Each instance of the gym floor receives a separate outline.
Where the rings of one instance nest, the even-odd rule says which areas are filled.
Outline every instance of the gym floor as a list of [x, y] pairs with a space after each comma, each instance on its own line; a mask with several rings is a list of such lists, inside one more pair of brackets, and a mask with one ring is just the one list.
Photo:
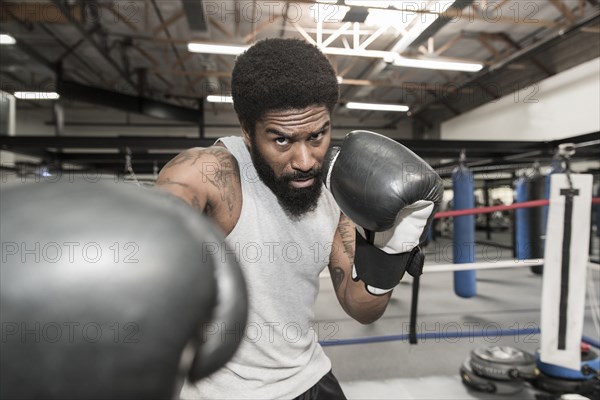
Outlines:
[[[461, 382], [459, 367], [472, 350], [480, 346], [510, 346], [534, 353], [540, 345], [540, 336], [535, 334], [499, 337], [494, 333], [496, 329], [520, 329], [539, 328], [542, 276], [533, 274], [528, 267], [477, 271], [477, 296], [469, 299], [460, 298], [453, 293], [453, 272], [424, 273], [421, 279], [417, 324], [419, 332], [442, 332], [446, 333], [486, 331], [491, 333], [482, 337], [426, 339], [413, 346], [406, 341], [390, 341], [375, 343], [328, 346], [324, 349], [332, 361], [333, 369], [349, 399], [492, 399], [500, 396], [470, 391]], [[408, 334], [412, 278], [408, 275], [394, 291], [391, 303], [381, 319], [370, 325], [361, 325], [348, 317], [337, 303], [329, 276], [325, 271], [321, 277], [321, 288], [317, 301], [315, 322], [320, 331], [320, 340], [361, 338]], [[444, 255], [446, 251], [451, 251], [451, 241], [439, 237], [424, 249], [427, 255], [426, 265], [449, 262]], [[512, 259], [512, 250], [490, 245], [478, 245], [476, 261], [485, 260], [484, 251], [488, 258]], [[584, 335], [598, 340], [600, 334], [594, 327], [588, 290], [585, 315]], [[600, 272], [590, 270], [587, 281], [600, 288]], [[535, 399], [536, 390], [528, 387], [517, 397], [525, 399]], [[596, 237], [592, 248], [599, 249]], [[600, 300], [597, 296], [592, 303], [597, 305]]]

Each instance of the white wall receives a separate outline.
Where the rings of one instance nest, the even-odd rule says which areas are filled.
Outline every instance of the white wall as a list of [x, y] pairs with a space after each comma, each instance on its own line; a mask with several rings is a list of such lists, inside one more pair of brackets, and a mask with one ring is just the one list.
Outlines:
[[553, 140], [600, 131], [600, 57], [551, 77], [520, 91], [505, 96], [494, 102], [486, 104], [443, 123], [441, 127], [441, 138], [463, 140], [499, 140], [534, 141]]

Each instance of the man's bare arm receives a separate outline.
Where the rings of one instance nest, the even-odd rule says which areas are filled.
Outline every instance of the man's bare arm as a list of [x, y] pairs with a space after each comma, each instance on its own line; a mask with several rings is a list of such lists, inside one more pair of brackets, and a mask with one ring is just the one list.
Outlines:
[[235, 189], [239, 186], [239, 169], [233, 156], [223, 147], [214, 146], [207, 148], [194, 148], [183, 151], [166, 164], [161, 171], [156, 182], [156, 187], [180, 198], [202, 212], [207, 212], [216, 207], [223, 208], [226, 213], [234, 213], [240, 191]]
[[356, 232], [354, 223], [346, 216], [342, 212], [337, 230], [334, 237], [329, 267], [331, 277], [338, 300], [347, 314], [359, 322], [365, 324], [371, 323], [377, 320], [384, 312], [391, 296], [391, 292], [381, 296], [375, 296], [369, 293], [365, 288], [364, 282], [360, 281], [354, 281], [352, 278], [352, 268], [354, 263], [355, 247], [355, 238]]

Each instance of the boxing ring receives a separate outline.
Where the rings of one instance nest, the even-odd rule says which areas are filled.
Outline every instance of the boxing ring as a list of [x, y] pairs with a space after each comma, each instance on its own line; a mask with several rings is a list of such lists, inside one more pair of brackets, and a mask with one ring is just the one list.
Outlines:
[[[535, 258], [537, 259], [505, 260], [467, 263], [459, 264], [453, 263], [439, 264], [425, 264], [423, 271], [425, 278], [431, 273], [516, 268], [539, 266], [544, 264], [544, 258]], [[484, 331], [452, 332], [433, 332], [417, 333], [417, 339], [451, 339], [496, 336], [537, 335], [542, 331], [538, 328], [525, 328], [521, 329], [493, 329]], [[550, 202], [547, 198], [505, 205], [492, 206], [436, 212], [435, 219], [456, 217], [491, 213], [501, 211], [509, 211], [528, 208], [548, 206]], [[320, 342], [324, 347], [399, 341], [409, 341], [411, 334], [391, 335], [346, 339], [324, 340]], [[584, 335], [582, 341], [600, 350], [600, 340]], [[600, 264], [588, 261], [588, 268], [595, 271], [600, 271]], [[600, 197], [593, 197], [591, 203], [595, 205], [600, 204]]]
[[[345, 351], [352, 353], [354, 359], [371, 354], [394, 358], [399, 365], [394, 371], [394, 377], [374, 377], [364, 370], [351, 375], [355, 378], [346, 378], [352, 374], [344, 371], [339, 374], [345, 381], [343, 386], [354, 399], [368, 398], [369, 390], [381, 394], [381, 398], [434, 398], [449, 394], [463, 398], [487, 398], [485, 393], [467, 391], [461, 381], [462, 375], [459, 371], [458, 355], [467, 355], [471, 346], [514, 346], [533, 352], [540, 347], [542, 331], [539, 321], [541, 280], [531, 267], [543, 267], [544, 258], [510, 259], [498, 259], [479, 262], [455, 263], [445, 259], [428, 261], [427, 257], [420, 283], [427, 285], [421, 294], [429, 295], [424, 299], [423, 316], [419, 316], [420, 323], [416, 332], [408, 332], [407, 311], [410, 300], [409, 292], [410, 282], [403, 282], [394, 295], [402, 298], [403, 310], [398, 316], [393, 302], [387, 313], [394, 314], [375, 335], [356, 335], [348, 337], [352, 329], [343, 325], [344, 337], [330, 337], [320, 341], [335, 365], [348, 356], [340, 355]], [[551, 202], [547, 199], [537, 199], [508, 205], [473, 208], [438, 212], [434, 219], [463, 217], [496, 212], [548, 207]], [[435, 301], [436, 297], [447, 298], [450, 294], [452, 273], [480, 271], [484, 274], [482, 281], [477, 283], [482, 292], [472, 296], [455, 295], [455, 299]], [[523, 386], [525, 381], [519, 381], [520, 387], [512, 387], [513, 381], [504, 390], [520, 390], [520, 398], [534, 398], [537, 387]], [[600, 350], [600, 341], [595, 330], [592, 334], [589, 329], [580, 336], [581, 342]], [[493, 299], [501, 299], [505, 295], [505, 299], [497, 305], [498, 309], [509, 308], [522, 299], [522, 310], [504, 313], [490, 308]], [[588, 261], [586, 265], [588, 273], [595, 274], [589, 279], [597, 282], [600, 271], [600, 264]], [[499, 283], [510, 284], [511, 278], [520, 283], [505, 293]], [[397, 342], [412, 343], [413, 336], [420, 342], [415, 346], [395, 346]], [[414, 374], [407, 365], [417, 364], [416, 371], [422, 371], [424, 375]], [[600, 197], [593, 197], [590, 206], [600, 204]], [[489, 292], [492, 282], [496, 282], [493, 294]], [[446, 246], [446, 250], [456, 246], [455, 241]], [[441, 293], [440, 288], [449, 284], [450, 288]], [[503, 273], [509, 270], [515, 271], [509, 275]], [[598, 294], [593, 294], [596, 304]], [[537, 283], [532, 289], [531, 283]], [[481, 311], [482, 306], [488, 310]], [[391, 368], [390, 362], [385, 363]]]

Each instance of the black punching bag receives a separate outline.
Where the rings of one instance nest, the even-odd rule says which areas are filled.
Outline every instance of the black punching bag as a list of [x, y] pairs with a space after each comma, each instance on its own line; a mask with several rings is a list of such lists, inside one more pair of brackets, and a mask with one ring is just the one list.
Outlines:
[[58, 182], [9, 186], [4, 183], [0, 193], [2, 260], [0, 272], [0, 315], [2, 327], [2, 349], [0, 355], [0, 398], [78, 398], [176, 398], [185, 376], [193, 381], [205, 376], [224, 364], [238, 347], [236, 342], [203, 343], [205, 326], [218, 317], [230, 329], [245, 326], [247, 309], [246, 290], [239, 266], [230, 257], [226, 260], [205, 255], [206, 244], [221, 244], [223, 239], [214, 225], [180, 200], [156, 190], [105, 182]]

